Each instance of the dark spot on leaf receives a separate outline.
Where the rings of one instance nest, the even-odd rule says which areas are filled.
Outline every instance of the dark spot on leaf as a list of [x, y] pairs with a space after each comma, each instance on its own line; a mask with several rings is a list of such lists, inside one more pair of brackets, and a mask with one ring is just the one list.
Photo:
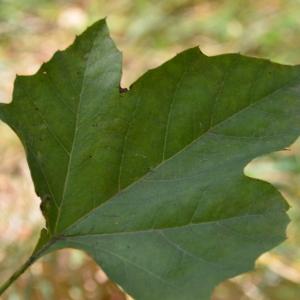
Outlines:
[[51, 200], [51, 196], [47, 194], [46, 194], [42, 196], [41, 199], [42, 200], [40, 206], [40, 208], [43, 214], [45, 215], [48, 207], [49, 207]]
[[128, 92], [128, 89], [126, 88], [122, 88], [120, 85], [119, 90], [119, 92], [122, 94]]

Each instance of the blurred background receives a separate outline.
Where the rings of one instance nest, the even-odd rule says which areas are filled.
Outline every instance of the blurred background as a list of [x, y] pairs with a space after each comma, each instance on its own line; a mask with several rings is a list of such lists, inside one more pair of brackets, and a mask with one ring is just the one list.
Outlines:
[[[127, 86], [148, 69], [155, 67], [184, 49], [197, 45], [208, 55], [233, 52], [268, 58], [281, 63], [290, 64], [300, 64], [300, 0], [262, 0], [258, 1], [220, 0], [195, 1], [191, 0], [135, 0], [81, 0], [76, 1], [60, 0], [0, 0], [0, 102], [9, 102], [11, 98], [13, 83], [16, 74], [32, 74], [59, 49], [63, 49], [73, 41], [75, 35], [81, 32], [95, 20], [107, 16], [112, 36], [124, 56], [123, 87]], [[255, 271], [237, 277], [220, 284], [215, 290], [212, 300], [300, 300], [300, 141], [285, 150], [254, 160], [244, 171], [250, 176], [262, 178], [274, 184], [285, 196], [291, 207], [289, 213], [291, 220], [288, 230], [288, 241], [260, 257], [257, 262]], [[13, 132], [3, 124], [0, 124], [0, 282], [7, 278], [30, 254], [38, 237], [43, 221], [39, 208], [39, 199], [34, 195], [32, 183], [22, 147]], [[117, 286], [108, 280], [106, 276], [92, 260], [82, 252], [66, 249], [44, 257], [28, 270], [6, 293], [1, 299], [6, 300], [71, 299], [121, 300], [130, 299]]]

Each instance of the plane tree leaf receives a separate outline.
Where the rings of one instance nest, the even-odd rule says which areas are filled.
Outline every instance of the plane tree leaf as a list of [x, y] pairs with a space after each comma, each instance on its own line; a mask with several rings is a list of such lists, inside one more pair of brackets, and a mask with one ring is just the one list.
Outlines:
[[42, 230], [40, 239], [30, 259], [2, 287], [2, 291], [35, 260], [52, 251], [66, 247], [81, 249], [91, 255], [110, 277], [136, 299], [148, 300], [157, 299], [202, 300], [209, 299], [214, 287], [223, 280], [252, 269], [256, 258], [285, 239], [285, 231], [288, 220], [286, 213], [287, 205], [278, 191], [268, 183], [246, 177], [243, 172], [245, 166], [255, 157], [281, 149], [291, 144], [300, 133], [300, 66], [284, 66], [265, 60], [233, 54], [208, 57], [197, 48], [188, 49], [157, 68], [147, 72], [125, 92], [120, 87], [122, 60], [110, 36], [104, 19], [89, 27], [67, 50], [59, 51], [32, 76], [20, 76], [16, 78], [12, 103], [0, 106], [0, 116], [18, 135], [24, 146], [36, 191], [41, 199], [41, 208], [46, 221], [46, 228]]

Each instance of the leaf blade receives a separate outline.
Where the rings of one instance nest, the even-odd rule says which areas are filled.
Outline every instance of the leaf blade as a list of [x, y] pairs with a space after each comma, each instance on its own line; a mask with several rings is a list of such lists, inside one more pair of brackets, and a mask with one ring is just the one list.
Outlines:
[[282, 66], [263, 60], [232, 54], [213, 57], [207, 57], [196, 48], [185, 51], [160, 67], [146, 73], [124, 94], [119, 93], [121, 70], [121, 56], [110, 37], [104, 21], [100, 21], [89, 29], [67, 50], [58, 53], [34, 76], [16, 78], [13, 104], [0, 107], [0, 116], [17, 132], [25, 147], [30, 168], [37, 192], [42, 198], [42, 210], [47, 220], [48, 234], [44, 232], [36, 251], [40, 256], [59, 248], [74, 247], [87, 251], [113, 279], [138, 299], [153, 299], [153, 295], [167, 299], [208, 299], [213, 287], [222, 280], [251, 269], [256, 256], [280, 243], [285, 237], [284, 229], [288, 221], [285, 211], [287, 207], [278, 192], [268, 184], [244, 176], [243, 169], [252, 158], [286, 147], [299, 135], [300, 89], [300, 67]]

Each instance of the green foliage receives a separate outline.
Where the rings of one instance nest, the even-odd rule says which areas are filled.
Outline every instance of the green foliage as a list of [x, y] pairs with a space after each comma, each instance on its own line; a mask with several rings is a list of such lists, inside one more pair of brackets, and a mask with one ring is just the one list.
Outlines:
[[185, 51], [158, 68], [148, 72], [133, 84], [128, 92], [120, 92], [121, 56], [110, 37], [104, 20], [96, 23], [84, 33], [65, 51], [60, 51], [33, 76], [23, 76], [16, 79], [12, 104], [0, 105], [0, 117], [18, 134], [24, 146], [36, 190], [42, 201], [41, 208], [47, 223], [47, 228], [42, 230], [40, 241], [28, 262], [3, 286], [2, 291], [35, 260], [54, 250], [67, 247], [82, 249], [91, 255], [111, 278], [137, 299], [209, 299], [212, 289], [221, 281], [251, 269], [256, 258], [262, 253], [274, 247], [285, 238], [285, 229], [288, 219], [285, 212], [287, 208], [280, 194], [268, 183], [245, 177], [243, 168], [255, 157], [281, 149], [292, 143], [299, 134], [300, 92], [300, 67], [282, 66], [265, 60], [246, 57], [235, 54], [207, 57], [196, 48]]

